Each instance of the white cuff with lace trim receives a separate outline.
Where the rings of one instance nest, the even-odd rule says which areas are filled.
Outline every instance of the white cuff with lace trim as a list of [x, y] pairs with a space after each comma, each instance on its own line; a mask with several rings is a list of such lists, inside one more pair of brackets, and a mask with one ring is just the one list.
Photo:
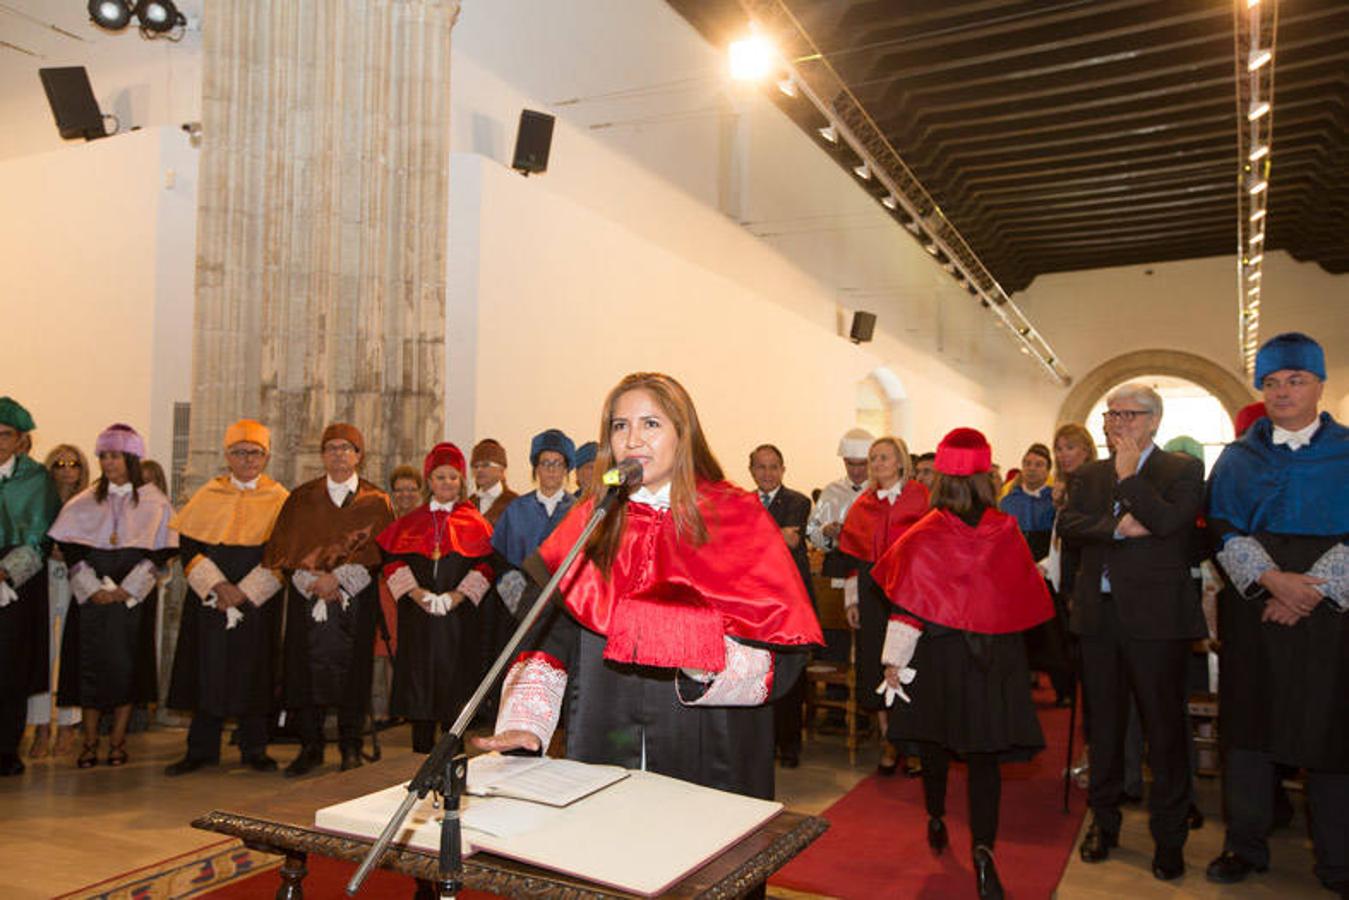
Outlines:
[[8, 575], [8, 581], [15, 588], [20, 587], [32, 577], [42, 570], [43, 562], [41, 555], [33, 547], [26, 545], [20, 545], [15, 547], [0, 560], [0, 566]]
[[395, 599], [399, 599], [408, 594], [418, 587], [416, 579], [408, 565], [404, 564], [395, 569], [387, 578], [387, 583], [391, 592]]
[[120, 587], [130, 595], [130, 599], [126, 602], [129, 607], [134, 606], [144, 600], [155, 587], [157, 583], [156, 568], [151, 560], [146, 559], [137, 564], [121, 581]]
[[186, 574], [186, 579], [190, 588], [203, 600], [207, 599], [213, 592], [216, 585], [223, 581], [229, 581], [214, 562], [204, 555], [199, 555], [190, 562]]
[[485, 577], [474, 568], [468, 572], [461, 580], [456, 589], [471, 601], [475, 606], [479, 605], [491, 585]]
[[313, 586], [316, 581], [318, 576], [315, 572], [308, 570], [297, 570], [292, 573], [291, 579], [292, 583], [305, 599], [312, 599], [313, 595]]
[[1325, 580], [1316, 589], [1335, 604], [1342, 613], [1349, 608], [1349, 547], [1341, 543], [1326, 551], [1313, 565], [1307, 574]]
[[280, 590], [281, 584], [273, 572], [264, 566], [258, 565], [253, 568], [245, 577], [238, 582], [237, 586], [253, 605], [259, 607], [265, 603], [276, 593]]
[[568, 677], [559, 660], [546, 653], [536, 652], [522, 655], [512, 666], [505, 678], [495, 730], [497, 734], [512, 730], [525, 730], [539, 738], [541, 748], [547, 749], [559, 721]]
[[1265, 591], [1259, 583], [1260, 577], [1267, 572], [1278, 568], [1263, 546], [1254, 537], [1239, 535], [1228, 540], [1222, 549], [1216, 554], [1216, 558], [1239, 593], [1248, 598], [1255, 598]]
[[844, 589], [844, 602], [846, 608], [856, 608], [859, 604], [859, 580], [858, 576], [854, 575], [845, 579], [843, 587]]
[[[767, 701], [771, 691], [773, 678], [773, 654], [767, 650], [746, 645], [724, 636], [726, 664], [723, 670], [715, 674], [704, 693], [695, 700], [689, 701], [679, 695], [680, 702], [687, 706], [730, 706], [741, 707], [762, 705]], [[676, 690], [678, 695], [678, 683], [676, 679]]]
[[87, 602], [92, 595], [103, 588], [101, 583], [94, 570], [88, 563], [82, 561], [70, 569], [68, 577], [72, 592], [78, 603], [83, 604]]
[[353, 598], [362, 592], [371, 582], [370, 572], [365, 567], [355, 564], [345, 564], [333, 570], [332, 574], [337, 578], [342, 589], [349, 597]]

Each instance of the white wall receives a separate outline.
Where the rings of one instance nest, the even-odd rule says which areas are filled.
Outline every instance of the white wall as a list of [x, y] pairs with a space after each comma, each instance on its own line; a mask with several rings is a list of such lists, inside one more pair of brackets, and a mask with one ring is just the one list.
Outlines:
[[[171, 456], [172, 403], [190, 397], [191, 291], [195, 241], [195, 152], [186, 147], [186, 136], [173, 129], [152, 129], [101, 141], [7, 160], [0, 164], [0, 193], [13, 213], [0, 217], [0, 292], [7, 329], [5, 390], [26, 405], [35, 417], [34, 451], [38, 457], [56, 443], [71, 442], [90, 452], [98, 431], [115, 420], [127, 422], [147, 436], [150, 455], [167, 465]], [[172, 189], [165, 187], [168, 170], [179, 173]]]
[[[1237, 345], [1236, 316], [1236, 265], [1232, 257], [1209, 258], [1047, 275], [1036, 279], [1018, 301], [1039, 326], [1070, 370], [1080, 377], [1113, 357], [1138, 350], [1173, 349], [1198, 354], [1232, 371], [1244, 382]], [[1315, 337], [1326, 350], [1328, 369], [1324, 407], [1341, 418], [1349, 411], [1349, 275], [1332, 275], [1316, 264], [1299, 262], [1281, 250], [1266, 253], [1263, 268], [1261, 339], [1286, 331], [1303, 331]], [[1057, 390], [1055, 402], [1061, 402], [1066, 392]]]

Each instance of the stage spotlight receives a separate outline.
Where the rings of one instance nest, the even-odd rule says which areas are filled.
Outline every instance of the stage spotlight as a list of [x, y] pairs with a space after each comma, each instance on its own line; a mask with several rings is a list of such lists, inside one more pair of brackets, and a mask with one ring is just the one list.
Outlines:
[[130, 22], [132, 13], [127, 0], [90, 0], [87, 9], [92, 22], [102, 28], [115, 31], [124, 29]]
[[186, 19], [171, 0], [139, 0], [135, 10], [142, 31], [158, 35], [166, 33], [177, 27], [186, 25]]

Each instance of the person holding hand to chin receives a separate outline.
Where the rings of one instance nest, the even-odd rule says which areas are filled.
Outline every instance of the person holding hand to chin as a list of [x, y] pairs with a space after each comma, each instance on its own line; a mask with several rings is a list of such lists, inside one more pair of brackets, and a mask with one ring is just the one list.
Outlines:
[[[809, 646], [822, 643], [820, 628], [789, 552], [758, 497], [727, 482], [705, 439], [692, 399], [675, 378], [654, 372], [625, 376], [608, 394], [602, 407], [597, 471], [604, 471], [630, 458], [643, 466], [643, 482], [601, 523], [560, 583], [563, 603], [546, 612], [507, 674], [494, 736], [475, 741], [486, 750], [546, 749], [564, 707], [567, 717], [565, 756], [582, 762], [625, 765], [752, 797], [773, 797], [774, 739], [772, 700], [798, 678]], [[583, 531], [597, 500], [592, 496], [578, 503], [522, 568], [542, 585]]]

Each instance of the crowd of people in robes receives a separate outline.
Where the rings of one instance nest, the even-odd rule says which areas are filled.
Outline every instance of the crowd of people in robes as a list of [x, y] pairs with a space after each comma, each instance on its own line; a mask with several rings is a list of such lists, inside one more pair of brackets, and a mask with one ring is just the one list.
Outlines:
[[[266, 475], [271, 433], [249, 418], [226, 429], [221, 472], [176, 511], [147, 473], [144, 439], [128, 425], [112, 424], [96, 438], [97, 478], [76, 446], [59, 444], [41, 465], [28, 456], [34, 417], [14, 399], [0, 397], [0, 774], [21, 775], [20, 739], [33, 726], [32, 758], [73, 752], [79, 768], [125, 765], [131, 708], [157, 700], [156, 588], [167, 559], [179, 557], [189, 591], [178, 632], [167, 704], [192, 713], [184, 757], [165, 769], [173, 777], [219, 764], [226, 723], [232, 720], [243, 766], [266, 773], [280, 768], [267, 749], [282, 728], [300, 743], [284, 774], [299, 778], [323, 765], [331, 713], [343, 770], [361, 765], [373, 694], [384, 697], [379, 719], [410, 722], [414, 751], [427, 753], [456, 716], [546, 582], [559, 574], [561, 600], [539, 618], [493, 696], [496, 726], [475, 741], [481, 750], [560, 753], [572, 759], [640, 768], [755, 797], [773, 797], [775, 767], [800, 763], [804, 672], [812, 654], [828, 653], [813, 586], [833, 581], [855, 634], [858, 702], [873, 713], [883, 740], [878, 773], [921, 776], [931, 849], [946, 850], [946, 783], [953, 759], [968, 765], [972, 858], [979, 897], [1003, 896], [995, 860], [1002, 762], [1028, 759], [1045, 746], [1031, 691], [1034, 671], [1048, 675], [1056, 705], [1073, 705], [1082, 685], [1091, 820], [1078, 852], [1088, 864], [1109, 860], [1143, 755], [1153, 776], [1147, 800], [1157, 879], [1181, 877], [1187, 832], [1203, 823], [1194, 805], [1192, 729], [1186, 714], [1197, 640], [1220, 649], [1226, 839], [1206, 878], [1230, 884], [1267, 869], [1283, 775], [1305, 771], [1316, 875], [1329, 890], [1349, 893], [1349, 511], [1349, 431], [1319, 408], [1327, 367], [1315, 340], [1294, 332], [1269, 339], [1256, 356], [1255, 386], [1263, 395], [1205, 480], [1202, 451], [1191, 438], [1156, 446], [1163, 401], [1147, 384], [1124, 384], [1107, 396], [1105, 459], [1081, 423], [1062, 424], [1049, 443], [1032, 443], [1004, 483], [982, 432], [955, 427], [931, 453], [912, 454], [901, 439], [851, 429], [838, 444], [845, 475], [810, 497], [786, 487], [783, 451], [765, 442], [747, 455], [753, 492], [733, 485], [712, 452], [690, 394], [667, 374], [633, 373], [603, 398], [597, 440], [578, 446], [558, 428], [539, 432], [528, 448], [533, 490], [519, 496], [506, 485], [507, 449], [489, 437], [464, 452], [447, 441], [390, 473], [387, 492], [361, 474], [366, 440], [353, 424], [330, 423], [319, 440], [324, 474], [289, 490]], [[622, 494], [565, 571], [558, 572], [608, 491]], [[607, 487], [596, 475], [635, 461], [642, 470], [637, 487]], [[1206, 578], [1218, 594], [1216, 616], [1201, 606]]]

